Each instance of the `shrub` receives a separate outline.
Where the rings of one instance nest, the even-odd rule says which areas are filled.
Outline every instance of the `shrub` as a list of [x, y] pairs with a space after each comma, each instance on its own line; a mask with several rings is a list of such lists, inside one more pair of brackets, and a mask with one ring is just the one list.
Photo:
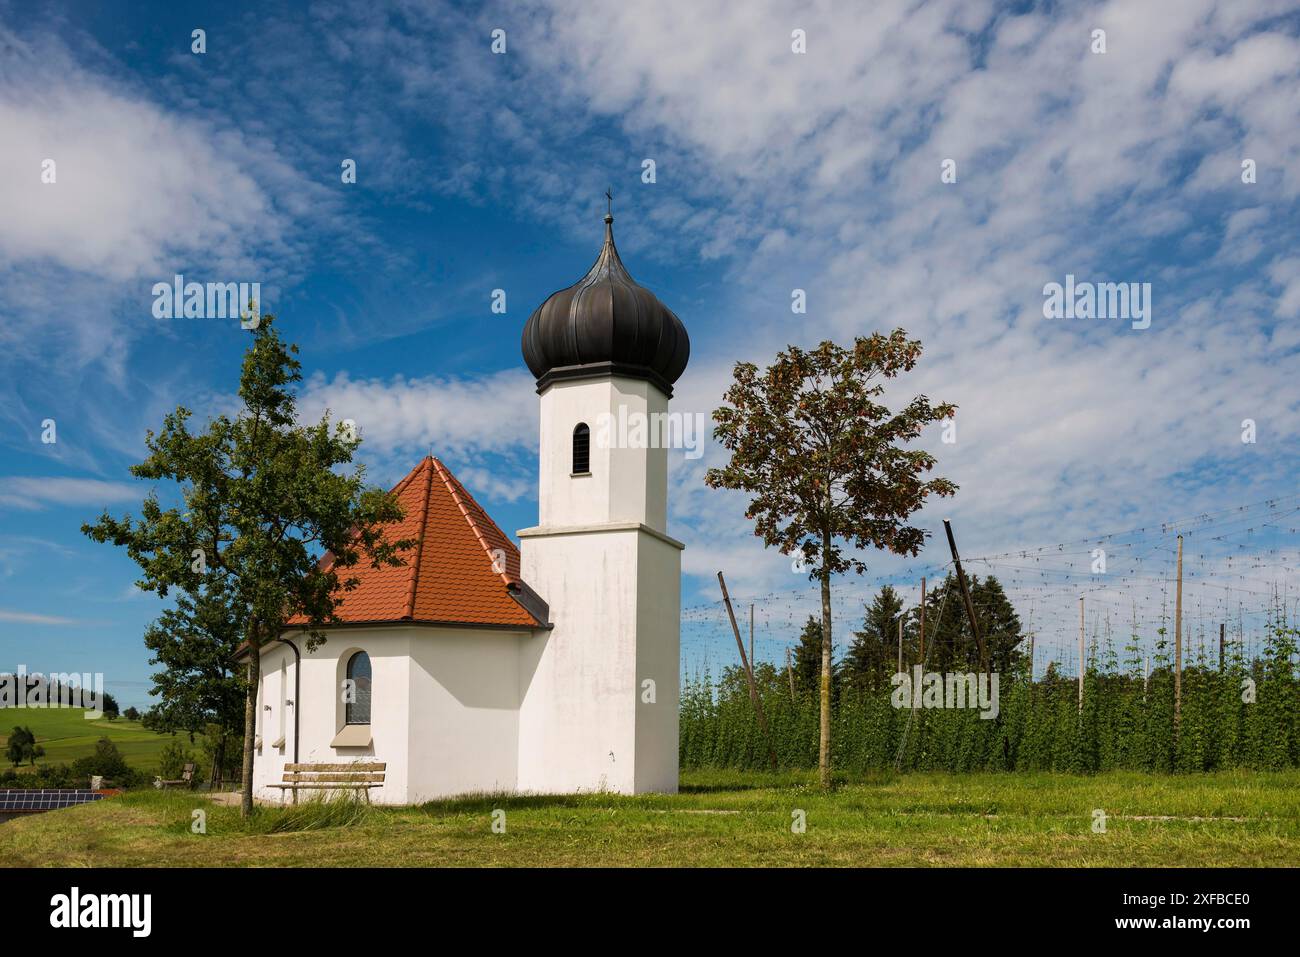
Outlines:
[[84, 788], [88, 783], [85, 778], [79, 778], [75, 776], [70, 765], [66, 764], [36, 766], [34, 771], [20, 773], [11, 769], [0, 773], [0, 787], [24, 789], [59, 788]]
[[159, 755], [159, 773], [162, 778], [169, 780], [180, 779], [186, 764], [195, 763], [194, 753], [186, 748], [179, 740], [173, 740], [165, 745]]
[[87, 787], [92, 776], [102, 776], [115, 787], [128, 788], [140, 787], [149, 783], [147, 776], [130, 768], [112, 740], [105, 736], [96, 741], [94, 754], [76, 760], [70, 765], [71, 775], [75, 783], [65, 786]]

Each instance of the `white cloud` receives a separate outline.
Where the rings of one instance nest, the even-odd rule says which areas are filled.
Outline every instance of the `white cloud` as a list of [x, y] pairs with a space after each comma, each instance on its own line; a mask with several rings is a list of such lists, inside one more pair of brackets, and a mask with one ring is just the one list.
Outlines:
[[[164, 100], [167, 84], [141, 85], [106, 52], [79, 34], [60, 36], [38, 29], [21, 34], [0, 26], [0, 127], [6, 140], [0, 154], [0, 356], [0, 420], [7, 420], [6, 440], [25, 447], [33, 425], [45, 417], [139, 435], [143, 430], [123, 421], [138, 405], [121, 401], [128, 388], [136, 399], [160, 378], [184, 377], [192, 356], [181, 356], [162, 372], [134, 368], [140, 341], [196, 334], [194, 328], [163, 324], [151, 317], [152, 285], [182, 273], [192, 280], [261, 282], [264, 300], [275, 306], [301, 270], [304, 218], [327, 219], [337, 206], [332, 191], [303, 177], [277, 153], [272, 140], [235, 127], [229, 114], [193, 107], [178, 109]], [[94, 442], [83, 440], [39, 450], [71, 467], [96, 469]], [[53, 161], [55, 182], [42, 182], [45, 160]], [[108, 408], [118, 421], [103, 422]]]
[[[291, 42], [253, 60], [284, 75], [284, 88], [260, 77], [249, 101], [269, 106], [287, 91], [334, 140], [355, 141], [375, 185], [407, 198], [427, 179], [438, 191], [509, 204], [550, 228], [582, 225], [610, 169], [635, 169], [644, 155], [658, 158], [660, 183], [624, 197], [623, 243], [676, 263], [693, 250], [727, 301], [707, 317], [671, 301], [692, 330], [693, 358], [673, 405], [685, 411], [713, 409], [737, 357], [767, 363], [779, 348], [903, 325], [927, 345], [922, 365], [894, 394], [902, 402], [915, 390], [960, 404], [958, 445], [932, 446], [962, 491], [950, 507], [965, 547], [977, 552], [1066, 538], [1262, 496], [1286, 478], [1300, 421], [1293, 370], [1300, 278], [1293, 255], [1300, 181], [1300, 45], [1285, 2], [1222, 3], [1209, 0], [1092, 3], [1013, 17], [991, 2], [828, 4], [665, 2], [609, 6], [595, 16], [578, 0], [538, 1], [513, 20], [511, 59], [484, 57], [480, 19], [415, 6], [321, 3], [329, 56], [374, 65], [351, 91], [338, 71], [290, 69]], [[527, 483], [479, 457], [518, 459], [536, 442], [536, 401], [530, 377], [521, 369], [476, 378], [315, 376], [308, 381], [303, 411], [355, 418], [366, 440], [361, 456], [404, 470], [429, 449], [473, 462], [473, 484], [511, 501]], [[687, 572], [704, 576], [726, 566], [745, 587], [790, 586], [788, 559], [763, 552], [743, 516], [743, 500], [703, 489], [701, 472], [719, 459], [715, 447], [700, 462], [674, 461], [674, 531], [688, 540]], [[151, 208], [138, 224], [107, 221], [88, 236], [68, 236], [67, 216], [39, 225], [0, 226], [0, 258], [7, 240], [63, 266], [119, 276], [150, 269], [170, 255], [157, 194], [135, 194]], [[1051, 323], [1040, 318], [1041, 286], [1071, 271], [1082, 278], [1153, 282], [1156, 312], [1146, 333], [1115, 324]], [[140, 160], [170, 197], [176, 163], [226, 133], [149, 107], [138, 93], [110, 86], [91, 99], [164, 155]], [[180, 216], [200, 218], [197, 234], [231, 264], [255, 258], [237, 229], [273, 189], [241, 177], [223, 228], [205, 221], [226, 211], [207, 187], [177, 199]], [[79, 116], [77, 71], [54, 62], [44, 118], [23, 101], [0, 103], [31, 137], [56, 135]], [[94, 312], [62, 346], [79, 358], [105, 354], [122, 370], [119, 327]], [[428, 118], [448, 140], [436, 178], [402, 135], [408, 118]], [[314, 102], [312, 86], [355, 98], [347, 120]], [[491, 110], [444, 113], [449, 95], [489, 102]], [[1244, 448], [1237, 435], [1243, 417], [1260, 422], [1260, 444]], [[789, 289], [808, 289], [809, 315], [789, 314]], [[1106, 55], [1089, 53], [1090, 31], [1100, 24], [1109, 33]], [[957, 159], [958, 185], [939, 184], [939, 162]], [[1240, 183], [1242, 158], [1258, 160], [1259, 184]], [[807, 30], [809, 54], [790, 53], [790, 30]], [[204, 179], [230, 172], [218, 155], [205, 159]], [[0, 82], [23, 86], [22, 70], [0, 68]], [[34, 170], [20, 198], [42, 202]], [[882, 556], [871, 563], [877, 577], [901, 565]], [[131, 143], [103, 134], [126, 163]], [[296, 24], [269, 24], [273, 36], [294, 37]], [[460, 37], [433, 56], [429, 37]], [[0, 278], [40, 303], [40, 290]], [[97, 174], [116, 188], [115, 164]], [[45, 69], [20, 50], [27, 72]], [[30, 336], [0, 340], [22, 350]]]
[[[162, 279], [195, 255], [233, 271], [235, 280], [258, 270], [247, 254], [251, 241], [272, 246], [281, 240], [283, 223], [266, 191], [247, 170], [247, 160], [255, 157], [260, 165], [271, 159], [235, 131], [224, 131], [167, 110], [80, 68], [64, 48], [48, 40], [30, 42], [7, 32], [0, 35], [7, 52], [0, 73], [0, 127], [6, 130], [6, 148], [0, 152], [0, 205], [7, 213], [0, 221], [0, 259], [21, 265], [42, 261], [113, 280]], [[42, 183], [42, 163], [55, 161], [57, 181]]]
[[501, 502], [517, 502], [537, 493], [537, 481], [531, 469], [520, 468], [508, 474], [501, 471], [475, 466], [468, 466], [456, 470], [456, 477], [474, 495], [488, 501]]
[[1278, 301], [1277, 315], [1284, 319], [1293, 319], [1300, 315], [1300, 257], [1292, 256], [1275, 260], [1269, 267], [1268, 272], [1271, 279], [1283, 289]]
[[147, 492], [142, 486], [121, 482], [59, 477], [13, 477], [0, 477], [0, 506], [26, 510], [33, 510], [51, 506], [84, 505], [101, 508], [110, 504], [143, 500]]
[[[927, 436], [944, 473], [963, 486], [956, 500], [921, 517], [936, 529], [940, 510], [957, 518], [960, 538], [979, 551], [1123, 526], [1134, 514], [1152, 518], [1265, 496], [1300, 432], [1300, 395], [1286, 350], [1296, 345], [1275, 320], [1296, 315], [1293, 261], [1279, 256], [1266, 277], [1229, 271], [1279, 242], [1263, 225], [1290, 221], [1280, 234], [1293, 238], [1300, 134], [1293, 111], [1300, 94], [1300, 42], [1273, 20], [1283, 5], [1187, 2], [1107, 3], [1010, 18], [985, 3], [830, 5], [801, 10], [776, 2], [728, 6], [679, 0], [585, 16], [576, 0], [545, 3], [546, 40], [525, 50], [536, 76], [622, 126], [632, 142], [666, 140], [678, 171], [672, 197], [691, 192], [730, 211], [680, 232], [698, 239], [705, 259], [719, 248], [737, 256], [728, 284], [741, 291], [732, 323], [716, 329], [680, 308], [697, 345], [673, 406], [712, 409], [736, 357], [766, 363], [782, 347], [903, 325], [927, 345], [922, 365], [894, 394], [901, 403], [915, 390], [959, 403], [959, 443], [950, 448]], [[674, 465], [674, 523], [688, 543], [687, 571], [702, 574], [725, 562], [746, 586], [791, 588], [787, 558], [762, 552], [737, 498], [705, 490], [699, 478], [716, 455]], [[1068, 272], [1098, 280], [1152, 281], [1154, 327], [1143, 334], [1120, 323], [1049, 323], [1041, 318], [1041, 285]], [[1206, 228], [1214, 231], [1186, 266], [1167, 252], [1170, 242], [1195, 243]], [[1243, 447], [1239, 432], [1243, 417], [1268, 423], [1269, 439]], [[1249, 154], [1261, 163], [1260, 187], [1240, 183], [1240, 159]], [[809, 315], [789, 316], [789, 289], [808, 289]], [[939, 184], [939, 162], [950, 156], [958, 161], [958, 186]], [[807, 29], [809, 54], [790, 54], [789, 31]], [[1108, 53], [1088, 51], [1093, 26], [1108, 29]], [[1230, 245], [1214, 275], [1195, 263]], [[982, 52], [970, 35], [991, 24], [993, 40]], [[876, 555], [877, 577], [902, 563]], [[1213, 461], [1217, 481], [1202, 481]]]
[[308, 378], [299, 404], [303, 420], [317, 421], [328, 409], [334, 421], [349, 419], [356, 423], [363, 442], [361, 455], [427, 454], [431, 448], [436, 455], [512, 452], [535, 444], [537, 432], [537, 399], [530, 374], [520, 368], [476, 377], [440, 377], [373, 379], [354, 379], [344, 372], [330, 378], [318, 373]]
[[58, 626], [83, 624], [83, 622], [69, 618], [22, 612], [0, 609], [0, 621], [12, 622], [20, 624], [45, 625], [51, 625]]

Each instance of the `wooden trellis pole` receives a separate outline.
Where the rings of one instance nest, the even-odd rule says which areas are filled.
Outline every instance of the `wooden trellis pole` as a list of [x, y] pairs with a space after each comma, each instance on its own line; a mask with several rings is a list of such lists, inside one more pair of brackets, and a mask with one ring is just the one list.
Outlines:
[[958, 553], [951, 525], [949, 520], [944, 518], [943, 522], [953, 558], [960, 588], [970, 624], [978, 643], [981, 671], [986, 670], [986, 661], [984, 640], [979, 628], [972, 600]]
[[921, 599], [919, 617], [919, 647], [918, 652], [919, 662], [924, 666], [925, 660], [925, 627], [926, 593], [926, 579], [923, 575], [921, 579]]
[[1174, 714], [1174, 734], [1175, 748], [1177, 747], [1180, 728], [1181, 710], [1182, 634], [1182, 590], [1183, 578], [1182, 569], [1183, 547], [1183, 537], [1180, 533], [1177, 538], [1175, 630], [1175, 691]]
[[776, 772], [778, 765], [777, 756], [772, 743], [766, 719], [756, 687], [753, 671], [748, 659], [722, 572], [719, 570], [718, 577], [723, 598], [748, 682], [751, 701], [755, 709], [758, 721], [768, 750], [772, 770]]
[[754, 650], [754, 604], [750, 602], [749, 611], [749, 658], [751, 665], [755, 661]]
[[1084, 689], [1085, 624], [1084, 599], [1081, 595], [1079, 601], [1078, 678], [1078, 708], [1081, 713], [1083, 705]]

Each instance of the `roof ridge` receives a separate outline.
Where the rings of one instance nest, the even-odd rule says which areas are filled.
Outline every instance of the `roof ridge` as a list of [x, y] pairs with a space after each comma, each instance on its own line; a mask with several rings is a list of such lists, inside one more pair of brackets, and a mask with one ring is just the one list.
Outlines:
[[405, 617], [413, 619], [419, 573], [422, 557], [424, 540], [426, 535], [433, 469], [427, 465], [432, 458], [431, 456], [421, 463], [421, 467], [408, 475], [408, 480], [414, 477], [416, 471], [425, 471], [425, 483], [417, 534], [416, 552], [409, 577]]
[[396, 495], [403, 491], [408, 484], [423, 470], [424, 460], [414, 468], [390, 490], [389, 494]]
[[[459, 482], [436, 457], [431, 457], [439, 476], [491, 563], [494, 571], [507, 586], [514, 584], [518, 579], [511, 577], [508, 572], [508, 566], [499, 571], [496, 570], [497, 561], [478, 523], [461, 497], [461, 491], [476, 508], [490, 523], [491, 520], [468, 492], [461, 487]], [[496, 531], [504, 537], [498, 527]]]

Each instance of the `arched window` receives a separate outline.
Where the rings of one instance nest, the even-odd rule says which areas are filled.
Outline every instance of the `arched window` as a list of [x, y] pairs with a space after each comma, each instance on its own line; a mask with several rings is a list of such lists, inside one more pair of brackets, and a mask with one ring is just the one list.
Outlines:
[[358, 724], [369, 725], [371, 720], [371, 662], [366, 652], [357, 652], [347, 661], [346, 676], [353, 692], [351, 701], [346, 702], [345, 713], [345, 723], [349, 725]]
[[572, 474], [577, 475], [590, 474], [590, 430], [587, 424], [580, 423], [574, 428], [572, 440]]

